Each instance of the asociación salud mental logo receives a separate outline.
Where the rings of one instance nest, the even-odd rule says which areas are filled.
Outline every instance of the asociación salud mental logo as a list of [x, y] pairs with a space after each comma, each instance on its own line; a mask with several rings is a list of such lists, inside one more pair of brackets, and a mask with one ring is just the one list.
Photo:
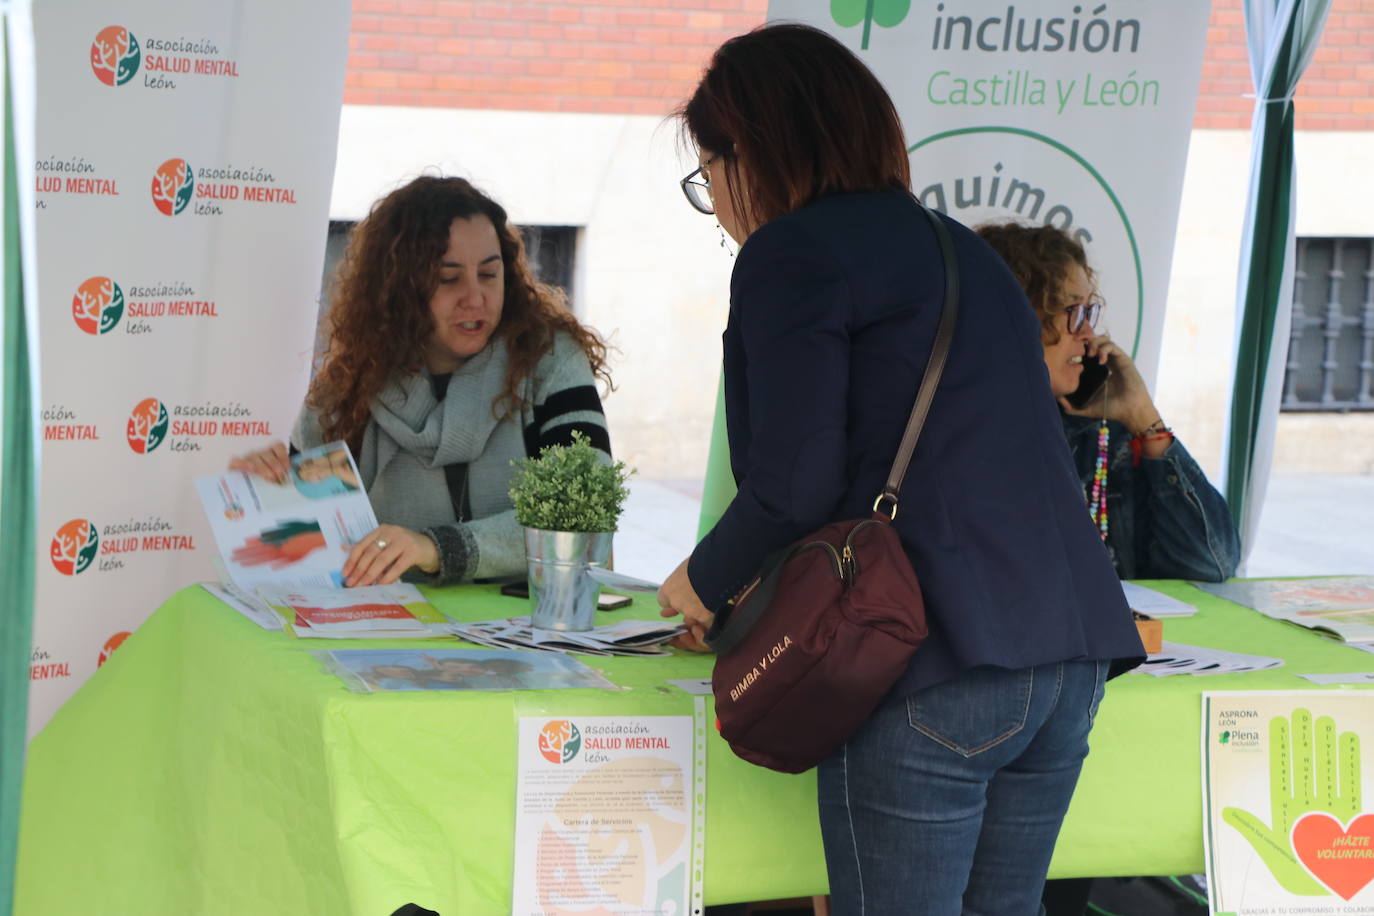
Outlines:
[[96, 78], [107, 86], [120, 86], [130, 81], [137, 73], [141, 60], [140, 46], [135, 36], [125, 27], [114, 25], [100, 31], [92, 44], [90, 52], [90, 63]]
[[159, 211], [165, 215], [172, 216], [179, 214], [187, 207], [193, 196], [195, 181], [193, 169], [185, 159], [173, 158], [165, 161], [156, 171], [153, 177], [151, 187], [152, 200]]
[[103, 275], [87, 278], [78, 288], [72, 302], [72, 314], [77, 327], [85, 333], [96, 336], [108, 333], [117, 326], [125, 310], [125, 300], [122, 288], [112, 279]]
[[575, 724], [568, 720], [553, 720], [543, 725], [538, 738], [538, 747], [542, 756], [551, 763], [562, 764], [571, 762], [579, 752], [582, 742], [581, 734]]
[[126, 429], [126, 438], [131, 449], [137, 454], [146, 454], [156, 449], [165, 440], [170, 424], [169, 414], [164, 404], [158, 398], [148, 398], [139, 402], [130, 413]]
[[105, 642], [100, 652], [97, 663], [97, 668], [101, 667], [123, 643], [132, 633], [128, 631], [122, 631], [114, 634]]
[[93, 563], [99, 547], [99, 537], [96, 526], [90, 520], [77, 518], [67, 522], [59, 528], [52, 540], [50, 548], [50, 560], [59, 573], [70, 576], [81, 573]]

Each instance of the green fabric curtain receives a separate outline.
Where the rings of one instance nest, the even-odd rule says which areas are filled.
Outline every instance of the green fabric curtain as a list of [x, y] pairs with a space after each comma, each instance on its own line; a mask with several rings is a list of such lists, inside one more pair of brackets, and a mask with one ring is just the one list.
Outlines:
[[36, 367], [31, 361], [29, 317], [24, 300], [20, 229], [20, 207], [16, 157], [12, 82], [6, 21], [4, 59], [3, 277], [3, 316], [0, 325], [0, 916], [9, 916], [12, 909], [18, 828], [18, 812], [25, 754], [28, 687], [34, 593], [37, 453], [36, 418]]
[[1238, 293], [1238, 341], [1225, 466], [1227, 499], [1247, 553], [1257, 528], [1270, 466], [1291, 318], [1294, 262], [1294, 110], [1292, 95], [1316, 48], [1331, 0], [1245, 0], [1244, 9], [1256, 108], [1253, 121], [1251, 178], [1243, 236]]

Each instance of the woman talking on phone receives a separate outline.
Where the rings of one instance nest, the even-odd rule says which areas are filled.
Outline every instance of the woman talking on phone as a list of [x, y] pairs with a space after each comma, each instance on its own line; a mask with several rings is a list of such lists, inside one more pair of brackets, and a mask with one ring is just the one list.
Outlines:
[[[1089, 731], [1113, 660], [1128, 666], [1144, 654], [1112, 567], [1088, 518], [1045, 376], [1037, 324], [1018, 285], [994, 252], [968, 229], [941, 217], [952, 243], [960, 288], [958, 316], [943, 374], [906, 475], [893, 525], [921, 584], [930, 634], [882, 703], [818, 769], [820, 820], [832, 898], [837, 915], [1036, 915], [1051, 852], [1085, 755]], [[897, 113], [880, 83], [852, 52], [823, 32], [801, 25], [774, 25], [731, 39], [719, 48], [681, 116], [699, 166], [681, 182], [690, 202], [742, 245], [734, 262], [724, 346], [725, 402], [731, 465], [739, 489], [721, 518], [659, 590], [665, 617], [680, 613], [698, 636], [757, 573], [765, 557], [830, 521], [868, 517], [901, 441], [934, 342], [945, 296], [946, 271], [935, 228], [911, 194], [908, 157]]]
[[1041, 338], [1052, 391], [1062, 410], [1063, 425], [1094, 520], [1121, 579], [1158, 578], [1222, 581], [1234, 574], [1240, 555], [1239, 537], [1225, 501], [1163, 419], [1132, 359], [1110, 337], [1097, 331], [1103, 308], [1083, 247], [1059, 228], [1006, 223], [980, 225], [976, 232], [1001, 255], [1025, 291], [1041, 326]]

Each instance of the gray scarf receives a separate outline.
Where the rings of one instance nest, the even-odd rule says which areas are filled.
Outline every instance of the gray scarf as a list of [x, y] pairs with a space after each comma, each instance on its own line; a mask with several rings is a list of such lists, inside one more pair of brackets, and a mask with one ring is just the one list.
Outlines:
[[[524, 457], [523, 432], [519, 418], [500, 423], [492, 409], [505, 386], [508, 356], [504, 341], [497, 338], [452, 373], [444, 400], [436, 399], [428, 372], [392, 379], [370, 406], [373, 420], [366, 429], [357, 459], [360, 475], [380, 521], [401, 524], [416, 530], [455, 522], [453, 499], [461, 495], [449, 493], [444, 467], [455, 463], [468, 465], [468, 502], [476, 519], [510, 510], [508, 491], [512, 460]], [[299, 437], [307, 442], [319, 438], [317, 434]]]

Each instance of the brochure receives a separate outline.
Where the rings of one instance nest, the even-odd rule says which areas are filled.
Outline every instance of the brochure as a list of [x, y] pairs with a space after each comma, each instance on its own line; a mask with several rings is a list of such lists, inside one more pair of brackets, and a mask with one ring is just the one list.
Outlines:
[[1197, 607], [1178, 599], [1133, 582], [1123, 581], [1121, 584], [1129, 606], [1133, 610], [1153, 618], [1187, 617], [1197, 613]]
[[259, 595], [299, 637], [344, 639], [423, 638], [450, 635], [449, 622], [412, 584], [398, 583], [390, 585], [339, 589], [286, 589], [270, 587], [259, 587]]
[[1180, 674], [1201, 675], [1248, 672], [1283, 666], [1283, 660], [1279, 658], [1251, 655], [1164, 641], [1160, 653], [1152, 654], [1134, 671], [1160, 677]]
[[550, 715], [519, 718], [518, 759], [512, 916], [545, 916], [576, 913], [603, 916], [663, 916], [701, 912], [701, 895], [705, 726], [695, 730], [701, 737], [700, 753], [694, 743], [694, 716], [592, 717]]
[[683, 628], [668, 622], [628, 619], [578, 632], [553, 631], [532, 628], [529, 616], [451, 624], [449, 629], [455, 635], [474, 643], [496, 647], [600, 655], [660, 656], [670, 653], [660, 646], [683, 632]]
[[248, 593], [263, 585], [290, 588], [342, 588], [342, 566], [353, 544], [377, 527], [378, 522], [360, 482], [356, 467], [344, 443], [336, 442], [294, 455], [287, 484], [278, 484], [243, 472], [228, 472], [194, 480], [229, 580]]
[[1362, 916], [1374, 911], [1374, 779], [1367, 748], [1374, 747], [1374, 694], [1366, 690], [1311, 690], [1307, 691], [1205, 693], [1202, 699], [1202, 744], [1205, 847], [1211, 913], [1229, 916]]
[[1251, 608], [1263, 614], [1288, 620], [1295, 611], [1368, 610], [1374, 609], [1374, 576], [1347, 576], [1326, 578], [1275, 580], [1242, 580], [1217, 583], [1195, 582], [1196, 586], [1217, 596]]
[[349, 649], [313, 653], [329, 671], [344, 680], [354, 692], [572, 689], [576, 688], [616, 689], [614, 684], [580, 662], [562, 655], [511, 651], [442, 649]]

